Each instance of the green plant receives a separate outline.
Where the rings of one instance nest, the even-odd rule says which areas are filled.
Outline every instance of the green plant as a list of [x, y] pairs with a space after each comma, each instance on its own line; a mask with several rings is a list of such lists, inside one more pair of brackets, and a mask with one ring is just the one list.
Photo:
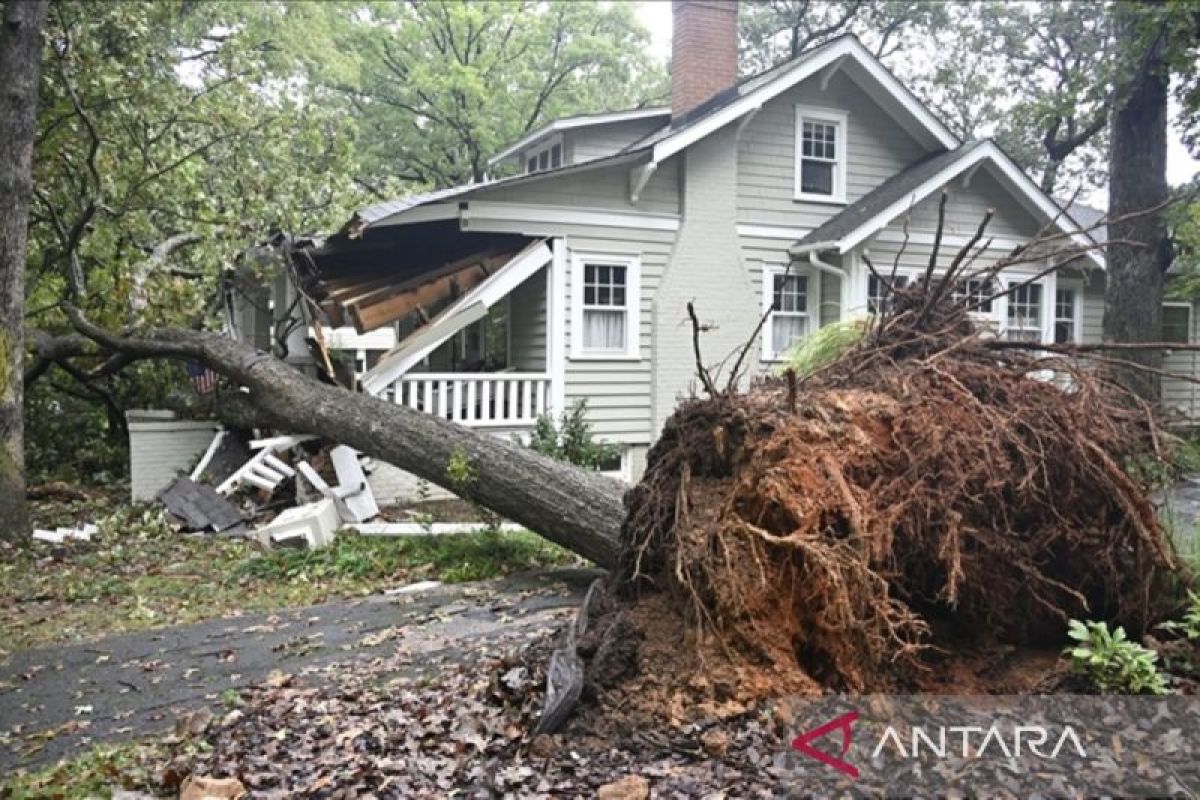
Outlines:
[[467, 494], [477, 479], [476, 472], [467, 455], [460, 449], [456, 449], [452, 453], [446, 468], [446, 476], [456, 494]]
[[574, 404], [571, 409], [563, 412], [557, 422], [548, 414], [540, 415], [536, 421], [527, 446], [531, 449], [544, 455], [588, 469], [598, 470], [620, 457], [620, 448], [615, 445], [597, 441], [586, 418], [586, 400], [581, 399]]
[[1111, 632], [1105, 622], [1070, 620], [1067, 635], [1077, 643], [1063, 650], [1070, 660], [1072, 671], [1086, 677], [1103, 692], [1109, 693], [1161, 695], [1167, 693], [1166, 679], [1157, 671], [1157, 653], [1128, 639], [1123, 627], [1118, 626]]
[[1162, 623], [1159, 627], [1165, 630], [1178, 632], [1191, 641], [1200, 641], [1200, 593], [1188, 589], [1188, 605], [1181, 620]]
[[864, 317], [840, 321], [821, 327], [801, 339], [787, 351], [780, 366], [775, 371], [780, 374], [791, 369], [800, 378], [809, 375], [833, 361], [861, 340], [866, 332], [869, 322]]

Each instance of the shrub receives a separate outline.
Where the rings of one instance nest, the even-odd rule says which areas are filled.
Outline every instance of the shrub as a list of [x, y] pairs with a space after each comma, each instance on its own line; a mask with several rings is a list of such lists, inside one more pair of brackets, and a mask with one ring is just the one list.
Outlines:
[[1106, 623], [1070, 620], [1067, 635], [1077, 643], [1064, 649], [1073, 671], [1088, 678], [1097, 688], [1106, 693], [1162, 695], [1168, 692], [1165, 680], [1157, 668], [1158, 654], [1128, 639], [1123, 627], [1118, 626], [1110, 632]]
[[620, 451], [617, 446], [597, 441], [586, 418], [586, 400], [578, 400], [571, 409], [562, 413], [557, 424], [550, 414], [542, 414], [537, 420], [528, 445], [530, 449], [543, 454], [587, 469], [598, 470], [607, 462], [619, 457]]
[[1181, 620], [1166, 622], [1158, 626], [1163, 629], [1180, 633], [1190, 641], [1200, 641], [1200, 593], [1188, 590], [1188, 606]]

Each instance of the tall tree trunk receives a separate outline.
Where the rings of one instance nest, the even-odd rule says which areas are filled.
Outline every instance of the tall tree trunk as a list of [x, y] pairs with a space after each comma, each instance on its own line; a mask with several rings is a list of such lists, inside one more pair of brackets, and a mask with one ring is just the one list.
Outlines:
[[48, 0], [8, 0], [3, 4], [0, 34], [0, 142], [0, 536], [12, 538], [23, 535], [29, 527], [25, 499], [23, 432], [24, 279], [29, 199], [31, 194], [31, 168], [40, 72], [41, 34], [47, 11]]
[[[107, 348], [140, 358], [193, 358], [201, 360], [248, 391], [246, 395], [234, 394], [219, 411], [226, 421], [245, 427], [268, 425], [291, 433], [320, 435], [352, 447], [464, 496], [603, 566], [614, 567], [619, 550], [619, 534], [624, 515], [622, 482], [542, 456], [510, 441], [389, 402], [319, 382], [279, 360], [259, 352], [245, 344], [213, 334], [173, 329], [150, 331], [141, 339], [121, 339], [75, 315], [76, 327]], [[469, 463], [472, 476], [465, 486], [453, 484], [447, 472], [452, 460]]]
[[[1147, 212], [1162, 206], [1169, 197], [1166, 178], [1168, 74], [1164, 62], [1164, 39], [1158, 34], [1154, 40], [1143, 45], [1144, 51], [1127, 83], [1117, 89], [1117, 105], [1112, 116], [1109, 175], [1109, 239], [1115, 243], [1107, 249], [1106, 299], [1102, 330], [1106, 342], [1160, 342], [1165, 275], [1172, 255], [1161, 211]], [[1162, 389], [1157, 375], [1131, 368], [1116, 371], [1117, 379], [1149, 401], [1158, 401]], [[1138, 29], [1136, 3], [1122, 9], [1118, 3], [1118, 24], [1122, 42], [1146, 42], [1145, 33]], [[1158, 368], [1163, 355], [1158, 351], [1129, 352], [1127, 358]]]

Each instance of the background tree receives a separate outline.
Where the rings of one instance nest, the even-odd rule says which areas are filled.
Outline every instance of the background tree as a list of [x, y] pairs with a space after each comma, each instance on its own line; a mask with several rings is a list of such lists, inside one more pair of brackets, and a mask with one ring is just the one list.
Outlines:
[[0, 536], [15, 537], [27, 531], [22, 400], [24, 283], [28, 209], [31, 190], [31, 162], [36, 123], [42, 27], [46, 16], [46, 1], [22, 2], [7, 0], [0, 9], [0, 71], [5, 85], [0, 89], [0, 219]]
[[922, 35], [947, 22], [947, 5], [917, 0], [767, 0], [763, 2], [744, 2], [739, 5], [739, 22], [741, 46], [740, 65], [742, 73], [755, 74], [790, 59], [804, 51], [845, 33], [855, 33], [881, 58], [886, 60], [914, 42], [913, 35]]
[[[353, 126], [336, 112], [310, 102], [295, 86], [299, 65], [244, 19], [232, 26], [223, 5], [208, 3], [95, 3], [55, 0], [49, 12], [42, 82], [42, 104], [35, 145], [36, 195], [30, 216], [26, 321], [35, 352], [25, 372], [31, 465], [37, 478], [91, 479], [94, 472], [120, 473], [125, 465], [124, 410], [131, 406], [164, 406], [188, 386], [178, 365], [101, 363], [89, 358], [59, 306], [70, 295], [73, 276], [86, 289], [85, 310], [94, 320], [111, 326], [170, 324], [209, 328], [220, 324], [218, 286], [226, 278], [232, 255], [278, 230], [328, 230], [341, 223], [364, 194], [353, 186]], [[271, 6], [241, 8], [268, 16]]]
[[[1184, 138], [1195, 144], [1197, 109], [1190, 105], [1198, 100], [1195, 54], [1200, 46], [1200, 12], [1184, 4], [1116, 4], [1113, 12], [1121, 46], [1113, 111], [1109, 160], [1109, 241], [1103, 334], [1106, 341], [1131, 342], [1161, 342], [1162, 305], [1167, 272], [1172, 262], [1172, 247], [1168, 232], [1170, 190], [1166, 179], [1169, 87], [1174, 73], [1184, 107]], [[1159, 380], [1143, 370], [1117, 370], [1119, 379], [1151, 402], [1159, 399]], [[1161, 364], [1162, 352], [1150, 350], [1131, 354], [1132, 359], [1156, 369]]]
[[340, 54], [334, 59], [306, 58], [309, 80], [327, 90], [330, 103], [343, 105], [359, 126], [358, 146], [363, 179], [374, 186], [392, 176], [418, 186], [441, 187], [484, 178], [488, 156], [549, 120], [567, 115], [635, 107], [666, 98], [665, 73], [646, 56], [650, 38], [629, 5], [568, 2], [459, 3], [438, 1], [333, 4], [323, 9], [328, 21], [320, 51], [333, 50]]

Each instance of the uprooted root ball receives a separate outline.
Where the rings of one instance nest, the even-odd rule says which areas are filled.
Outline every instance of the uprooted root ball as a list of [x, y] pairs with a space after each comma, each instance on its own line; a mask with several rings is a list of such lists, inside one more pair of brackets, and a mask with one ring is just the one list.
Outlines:
[[943, 326], [939, 337], [904, 328], [902, 316], [829, 367], [790, 388], [783, 379], [767, 379], [745, 393], [687, 402], [669, 422], [650, 456], [644, 480], [629, 494], [621, 580], [632, 586], [650, 583], [687, 601], [694, 622], [718, 632], [740, 652], [770, 663], [796, 665], [828, 686], [857, 691], [891, 685], [921, 663], [922, 650], [985, 631], [1006, 642], [1058, 641], [1069, 617], [1108, 618], [1140, 631], [1154, 616], [1155, 587], [1174, 561], [1140, 480], [1131, 477], [1130, 466], [1155, 457], [1156, 433], [1147, 412], [1097, 375], [1068, 363], [1000, 350], [962, 325]]

